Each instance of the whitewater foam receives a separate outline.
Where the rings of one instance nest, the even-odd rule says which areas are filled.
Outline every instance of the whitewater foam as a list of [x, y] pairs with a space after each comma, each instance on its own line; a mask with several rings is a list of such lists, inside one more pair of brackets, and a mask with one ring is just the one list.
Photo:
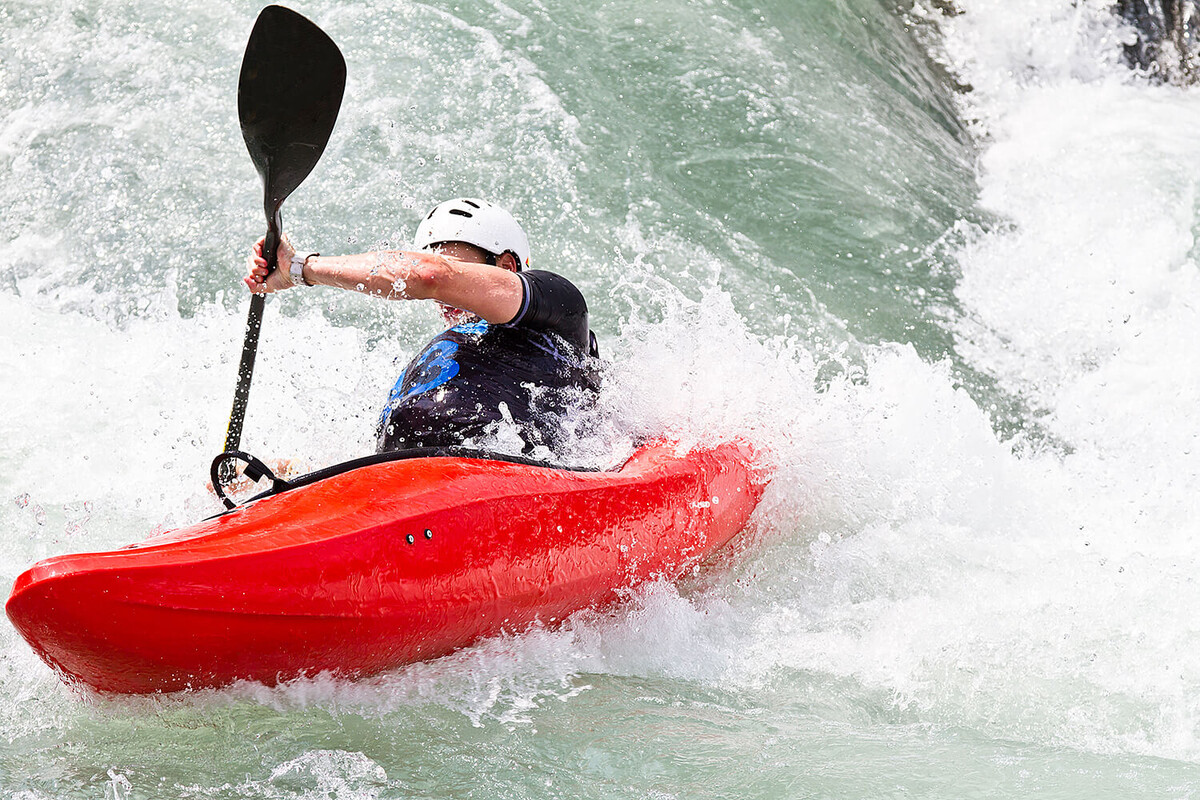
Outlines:
[[[1200, 739], [1186, 731], [1197, 720], [1195, 704], [1184, 699], [1197, 686], [1196, 635], [1173, 609], [1193, 606], [1200, 463], [1200, 349], [1200, 279], [1195, 260], [1196, 188], [1200, 180], [1200, 150], [1190, 133], [1200, 121], [1200, 97], [1178, 89], [1149, 85], [1118, 63], [1119, 44], [1129, 35], [1105, 3], [1000, 3], [966, 0], [960, 16], [941, 20], [945, 61], [972, 90], [961, 99], [967, 115], [981, 123], [980, 204], [998, 222], [975, 230], [955, 256], [962, 275], [955, 292], [966, 313], [956, 326], [958, 350], [966, 360], [1024, 398], [1065, 449], [1062, 459], [1025, 452], [1021, 463], [1040, 466], [1048, 489], [1037, 536], [1050, 550], [1046, 564], [1025, 563], [1038, 580], [1011, 589], [1032, 597], [1045, 592], [1041, 608], [1025, 608], [1011, 627], [1012, 645], [1047, 686], [1026, 695], [1059, 709], [1063, 722], [1046, 730], [1077, 746], [1193, 758], [1200, 754]], [[1014, 567], [1025, 559], [1019, 549], [1008, 556]], [[1022, 629], [1032, 642], [1017, 646]], [[1040, 637], [1057, 627], [1061, 638]]]

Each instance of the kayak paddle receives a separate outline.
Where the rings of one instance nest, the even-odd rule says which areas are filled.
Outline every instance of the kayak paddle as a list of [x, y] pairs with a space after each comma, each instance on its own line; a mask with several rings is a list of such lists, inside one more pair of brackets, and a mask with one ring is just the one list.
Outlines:
[[[325, 148], [338, 115], [345, 85], [346, 69], [344, 58], [335, 43], [316, 25], [301, 15], [282, 6], [272, 5], [262, 9], [253, 28], [243, 57], [238, 88], [238, 108], [240, 125], [249, 154], [264, 184], [264, 211], [269, 225], [262, 251], [270, 270], [277, 268], [277, 249], [281, 235], [281, 205], [316, 165]], [[264, 306], [264, 294], [252, 295], [234, 400], [225, 443], [225, 451], [238, 451], [255, 359]]]

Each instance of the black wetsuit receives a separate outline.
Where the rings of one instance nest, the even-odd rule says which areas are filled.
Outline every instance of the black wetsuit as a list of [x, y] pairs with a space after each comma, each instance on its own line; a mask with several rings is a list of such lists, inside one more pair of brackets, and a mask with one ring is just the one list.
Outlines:
[[581, 293], [570, 281], [554, 273], [539, 271], [517, 272], [523, 283], [523, 302], [517, 316], [507, 324], [492, 324], [482, 321], [454, 326], [433, 339], [409, 364], [393, 388], [380, 418], [377, 452], [416, 447], [442, 447], [462, 444], [465, 439], [482, 436], [490, 424], [509, 418], [519, 427], [527, 452], [537, 445], [555, 446], [561, 426], [559, 422], [569, 407], [587, 401], [599, 386], [592, 359], [598, 355], [594, 336], [589, 331], [587, 305]]

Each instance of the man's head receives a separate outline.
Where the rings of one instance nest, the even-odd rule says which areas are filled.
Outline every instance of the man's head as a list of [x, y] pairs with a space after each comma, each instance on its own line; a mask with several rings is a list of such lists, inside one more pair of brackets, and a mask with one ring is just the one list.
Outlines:
[[416, 250], [437, 251], [466, 260], [492, 264], [516, 271], [529, 266], [530, 248], [527, 236], [515, 218], [503, 208], [477, 198], [459, 198], [438, 204], [418, 226], [414, 239], [414, 246]]

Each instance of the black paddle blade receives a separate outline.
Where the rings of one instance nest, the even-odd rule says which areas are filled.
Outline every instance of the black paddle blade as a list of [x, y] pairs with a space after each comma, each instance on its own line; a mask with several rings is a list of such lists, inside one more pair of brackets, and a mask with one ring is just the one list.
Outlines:
[[278, 5], [263, 8], [251, 33], [242, 62], [238, 94], [240, 124], [249, 153], [263, 181], [265, 210], [269, 222], [275, 218], [281, 204], [311, 172], [325, 149], [336, 120], [344, 92], [347, 66], [337, 46], [321, 29], [300, 14]]

